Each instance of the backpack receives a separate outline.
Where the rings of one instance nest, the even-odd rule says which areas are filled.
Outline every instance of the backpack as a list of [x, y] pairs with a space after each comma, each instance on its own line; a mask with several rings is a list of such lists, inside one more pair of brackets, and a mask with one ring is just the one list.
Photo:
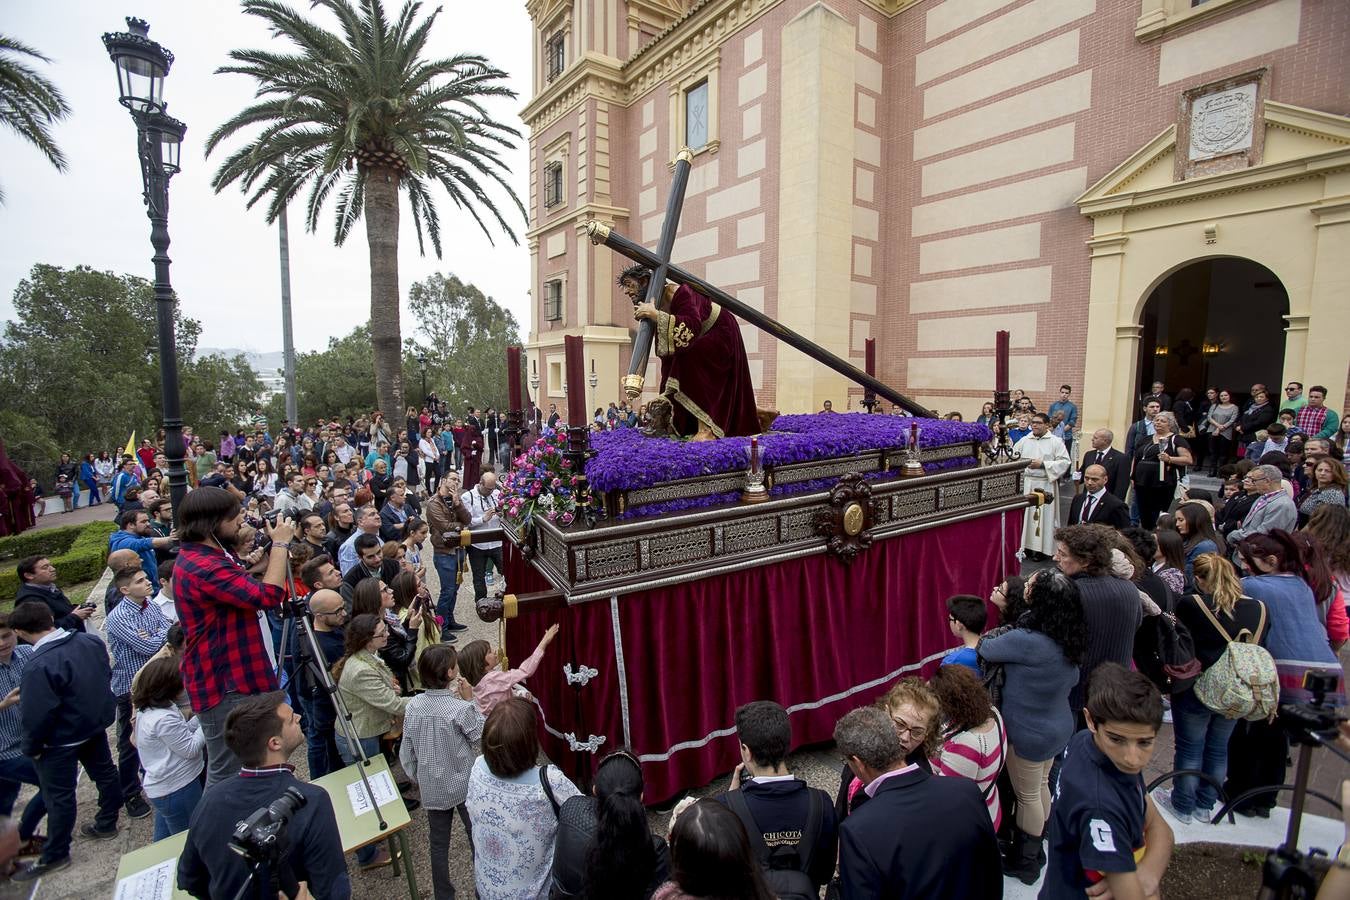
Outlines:
[[769, 849], [741, 791], [733, 790], [726, 792], [727, 805], [742, 820], [756, 858], [759, 862], [769, 889], [778, 900], [818, 900], [819, 891], [805, 870], [810, 865], [813, 846], [822, 822], [824, 805], [823, 794], [820, 790], [808, 788], [809, 809], [802, 836], [795, 850], [787, 853], [776, 853], [779, 848]]
[[1245, 719], [1250, 721], [1271, 720], [1278, 711], [1279, 681], [1275, 662], [1269, 651], [1256, 643], [1266, 624], [1266, 607], [1261, 603], [1261, 616], [1255, 634], [1243, 627], [1235, 638], [1230, 636], [1214, 614], [1202, 600], [1195, 598], [1202, 611], [1228, 643], [1224, 652], [1214, 664], [1203, 672], [1194, 685], [1195, 696], [1209, 709], [1230, 719]]
[[1195, 655], [1193, 638], [1184, 624], [1177, 620], [1174, 613], [1164, 611], [1156, 617], [1157, 641], [1157, 650], [1164, 674], [1168, 677], [1173, 693], [1189, 688], [1202, 673], [1202, 665]]

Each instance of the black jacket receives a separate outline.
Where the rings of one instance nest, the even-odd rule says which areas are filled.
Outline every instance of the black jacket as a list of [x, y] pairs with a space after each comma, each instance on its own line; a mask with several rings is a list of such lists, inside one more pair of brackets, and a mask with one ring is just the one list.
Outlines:
[[[779, 849], [796, 851], [810, 811], [809, 791], [816, 790], [802, 780], [760, 782], [752, 779], [742, 784], [741, 793], [759, 831], [764, 834], [771, 853], [777, 854]], [[823, 811], [819, 830], [811, 843], [811, 860], [796, 860], [799, 868], [807, 874], [818, 888], [828, 882], [834, 873], [838, 838], [835, 811], [828, 796], [821, 790]], [[729, 803], [727, 794], [715, 798], [725, 804]], [[793, 833], [800, 835], [795, 842], [789, 838]], [[779, 835], [777, 840], [769, 840], [768, 835]], [[788, 860], [796, 859], [795, 855], [789, 855]]]
[[229, 898], [237, 895], [249, 875], [250, 863], [229, 847], [235, 824], [282, 796], [288, 788], [296, 788], [306, 797], [306, 804], [294, 813], [287, 828], [288, 847], [283, 858], [284, 868], [298, 880], [307, 881], [311, 895], [319, 900], [347, 900], [351, 895], [351, 886], [332, 800], [323, 788], [301, 781], [289, 773], [247, 778], [237, 774], [208, 788], [193, 814], [177, 870], [177, 883], [182, 890], [198, 898]]
[[83, 633], [71, 633], [67, 637], [48, 643], [37, 649], [25, 667], [20, 687], [22, 697], [21, 716], [23, 731], [21, 750], [27, 756], [38, 756], [46, 747], [81, 743], [106, 731], [116, 718], [116, 701], [110, 687], [111, 670], [107, 647], [96, 637]]
[[[1123, 501], [1126, 497], [1130, 481], [1130, 457], [1111, 446], [1105, 451], [1100, 464], [1106, 469], [1108, 478], [1107, 491]], [[1083, 456], [1079, 469], [1080, 475], [1084, 473], [1088, 466], [1097, 464], [1098, 451], [1090, 450]]]
[[[1105, 524], [1117, 529], [1123, 529], [1129, 526], [1129, 511], [1125, 503], [1107, 489], [1102, 495], [1100, 502], [1096, 503], [1090, 514], [1089, 524]], [[1080, 518], [1081, 512], [1086, 503], [1087, 493], [1080, 493], [1075, 496], [1071, 502], [1068, 520], [1069, 525], [1081, 524]]]
[[49, 588], [24, 582], [17, 590], [14, 601], [15, 606], [27, 601], [37, 600], [47, 605], [51, 612], [56, 628], [80, 632], [86, 632], [85, 621], [72, 613], [75, 607], [61, 590], [54, 585]]
[[875, 796], [845, 819], [840, 832], [840, 872], [843, 900], [901, 900], [908, 897], [917, 900], [979, 900], [1003, 897], [1003, 877], [995, 831], [981, 792], [974, 782], [963, 778], [935, 777], [920, 769], [891, 777], [879, 785]]
[[1277, 411], [1275, 406], [1269, 402], [1258, 406], [1250, 406], [1240, 415], [1239, 426], [1242, 434], [1247, 442], [1256, 440], [1256, 432], [1265, 429], [1277, 419]]
[[[582, 795], [569, 798], [560, 806], [554, 854], [550, 898], [584, 897], [590, 856], [598, 827], [597, 818], [597, 801], [593, 796]], [[647, 898], [669, 878], [669, 852], [665, 840], [656, 835], [649, 835], [655, 855], [655, 863], [642, 893], [636, 897]]]

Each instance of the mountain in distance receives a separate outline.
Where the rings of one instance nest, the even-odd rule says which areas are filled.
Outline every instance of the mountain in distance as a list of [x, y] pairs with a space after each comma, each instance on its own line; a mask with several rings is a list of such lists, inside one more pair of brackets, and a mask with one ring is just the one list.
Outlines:
[[283, 392], [285, 387], [283, 370], [284, 362], [284, 351], [276, 351], [263, 353], [235, 348], [198, 348], [197, 357], [219, 355], [228, 359], [238, 355], [244, 356], [249, 366], [263, 384], [263, 390], [258, 401], [265, 403], [270, 395]]
[[219, 355], [228, 358], [232, 358], [237, 355], [243, 355], [254, 372], [261, 377], [276, 376], [284, 364], [284, 351], [276, 351], [263, 353], [235, 348], [198, 348], [197, 356]]

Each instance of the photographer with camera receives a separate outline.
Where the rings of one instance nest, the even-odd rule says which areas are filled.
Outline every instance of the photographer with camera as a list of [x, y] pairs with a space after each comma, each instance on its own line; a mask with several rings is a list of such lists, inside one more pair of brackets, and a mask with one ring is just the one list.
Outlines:
[[222, 488], [201, 487], [185, 497], [180, 512], [181, 551], [175, 566], [175, 600], [186, 639], [182, 662], [184, 684], [205, 736], [209, 760], [207, 788], [236, 774], [240, 764], [225, 740], [225, 724], [230, 708], [250, 695], [272, 692], [278, 688], [271, 631], [264, 611], [283, 604], [293, 526], [282, 518], [267, 529], [272, 541], [261, 582], [250, 577], [230, 549], [236, 543], [244, 513], [237, 499]]
[[239, 896], [257, 862], [265, 863], [258, 873], [277, 880], [278, 887], [287, 897], [298, 897], [298, 882], [307, 882], [309, 895], [319, 900], [345, 900], [351, 896], [351, 887], [331, 799], [323, 789], [296, 779], [287, 760], [305, 741], [299, 720], [280, 691], [245, 696], [235, 703], [225, 721], [225, 740], [230, 751], [244, 766], [232, 777], [208, 787], [193, 816], [177, 871], [178, 888], [198, 898], [227, 898]]

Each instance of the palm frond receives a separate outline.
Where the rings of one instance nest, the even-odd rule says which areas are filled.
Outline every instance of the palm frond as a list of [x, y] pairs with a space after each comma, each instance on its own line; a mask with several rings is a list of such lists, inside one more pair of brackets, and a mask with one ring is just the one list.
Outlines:
[[[51, 126], [70, 115], [70, 107], [62, 94], [52, 81], [27, 64], [26, 60], [50, 63], [45, 55], [12, 37], [0, 34], [0, 123], [37, 148], [59, 172], [67, 168], [66, 158], [51, 133]], [[0, 193], [0, 205], [4, 195]]]

